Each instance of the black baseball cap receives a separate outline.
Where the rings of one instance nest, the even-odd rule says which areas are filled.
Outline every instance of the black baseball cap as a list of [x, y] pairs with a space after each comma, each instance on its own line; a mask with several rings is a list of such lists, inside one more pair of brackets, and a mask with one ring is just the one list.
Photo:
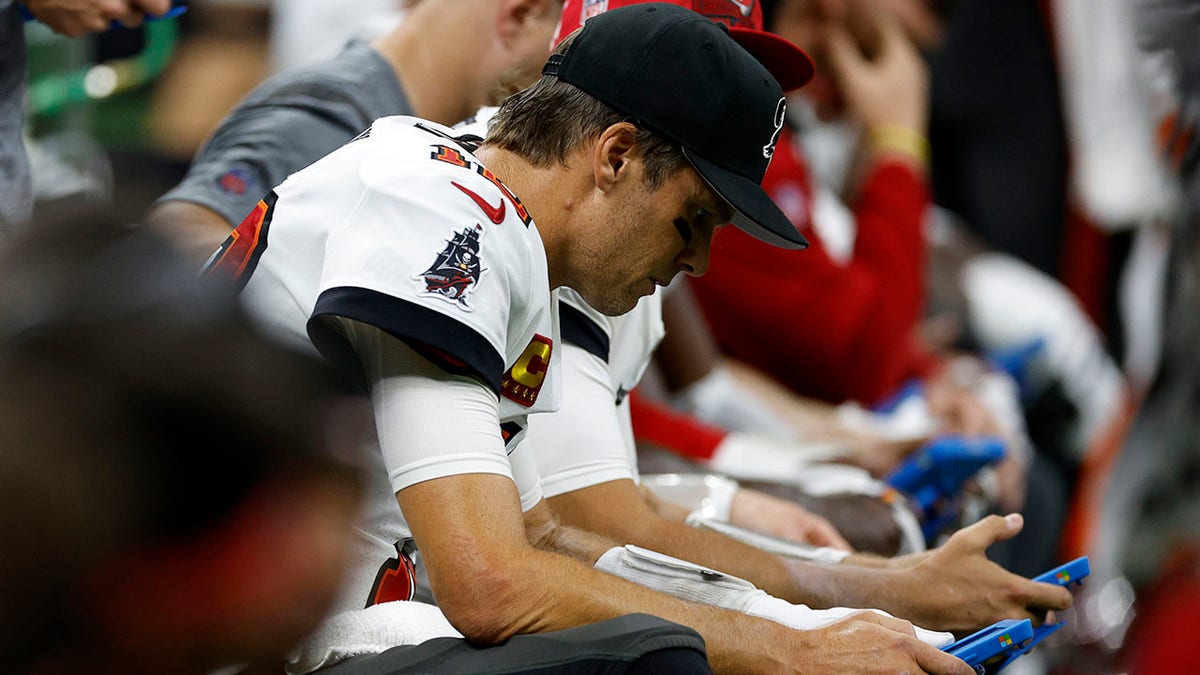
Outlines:
[[[588, 20], [564, 53], [552, 55], [542, 72], [574, 86], [680, 146], [692, 166], [735, 211], [732, 224], [761, 240], [785, 248], [806, 248], [808, 243], [760, 186], [784, 124], [786, 105], [783, 91], [767, 69], [728, 35], [728, 29], [691, 10], [667, 3], [646, 3], [609, 10]], [[797, 47], [796, 59], [808, 59]]]

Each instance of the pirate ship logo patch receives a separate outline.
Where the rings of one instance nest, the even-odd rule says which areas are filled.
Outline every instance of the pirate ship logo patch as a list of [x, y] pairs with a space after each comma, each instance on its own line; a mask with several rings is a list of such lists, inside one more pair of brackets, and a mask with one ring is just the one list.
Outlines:
[[468, 311], [472, 309], [468, 297], [486, 269], [482, 267], [479, 253], [480, 249], [480, 240], [483, 230], [481, 226], [477, 224], [454, 234], [429, 268], [416, 277], [425, 282], [425, 293], [439, 297], [451, 302]]

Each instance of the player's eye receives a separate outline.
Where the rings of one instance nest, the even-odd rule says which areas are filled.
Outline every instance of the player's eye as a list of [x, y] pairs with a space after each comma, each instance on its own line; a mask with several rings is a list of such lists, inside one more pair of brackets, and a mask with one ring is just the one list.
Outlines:
[[672, 222], [677, 229], [685, 245], [689, 244], [693, 237], [693, 231], [691, 225], [683, 218], [681, 217], [676, 219]]

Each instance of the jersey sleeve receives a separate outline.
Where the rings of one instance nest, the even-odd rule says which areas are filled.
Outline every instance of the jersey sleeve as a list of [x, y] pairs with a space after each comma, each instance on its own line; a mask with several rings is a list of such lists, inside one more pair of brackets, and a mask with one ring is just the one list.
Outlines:
[[[526, 304], [527, 289], [521, 287], [523, 261], [532, 258], [525, 237], [501, 230], [521, 225], [491, 223], [463, 187], [485, 202], [500, 203], [500, 194], [475, 175], [388, 175], [388, 167], [366, 161], [360, 168], [365, 185], [356, 206], [332, 229], [325, 243], [324, 270], [307, 330], [312, 343], [336, 365], [344, 359], [344, 346], [336, 330], [329, 330], [329, 320], [341, 318], [372, 325], [397, 338], [450, 373], [476, 376], [495, 393], [500, 392], [511, 316]], [[525, 321], [518, 316], [512, 320], [518, 325]]]
[[559, 410], [555, 413], [530, 416], [526, 443], [532, 443], [545, 495], [554, 496], [609, 481], [623, 479], [635, 480], [635, 449], [621, 422], [621, 408], [616, 404], [617, 395], [605, 362], [582, 347], [566, 342], [562, 347], [563, 394]]
[[[501, 433], [497, 398], [475, 379], [452, 375], [439, 368], [405, 345], [377, 328], [352, 321], [340, 320], [338, 326], [361, 359], [371, 395], [379, 442], [391, 487], [396, 492], [418, 483], [452, 475], [475, 473], [496, 474], [514, 478]], [[522, 495], [536, 489], [528, 484], [522, 487]]]

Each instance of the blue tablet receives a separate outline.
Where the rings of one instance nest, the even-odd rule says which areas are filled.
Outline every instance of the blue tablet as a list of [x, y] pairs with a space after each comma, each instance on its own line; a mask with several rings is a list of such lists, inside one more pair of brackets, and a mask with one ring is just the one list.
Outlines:
[[[963, 660], [975, 669], [981, 675], [987, 672], [983, 663], [999, 659], [1020, 649], [1033, 638], [1033, 629], [1030, 619], [1021, 620], [1002, 620], [946, 647], [942, 650]], [[1009, 661], [1005, 660], [1004, 665]]]
[[1083, 556], [1062, 565], [1033, 578], [1037, 582], [1054, 584], [1062, 586], [1069, 586], [1073, 584], [1082, 584], [1082, 579], [1090, 575], [1090, 564], [1088, 556]]

